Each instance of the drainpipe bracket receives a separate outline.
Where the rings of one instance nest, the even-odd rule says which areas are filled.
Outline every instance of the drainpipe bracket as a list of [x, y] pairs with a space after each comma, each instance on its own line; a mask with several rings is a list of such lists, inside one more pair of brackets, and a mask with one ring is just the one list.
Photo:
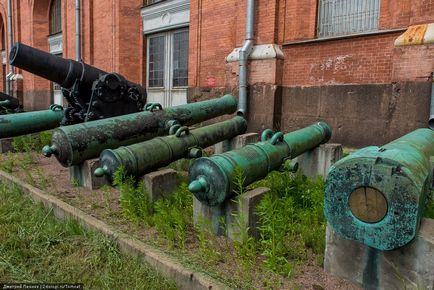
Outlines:
[[[251, 49], [248, 59], [253, 60], [278, 59], [286, 59], [283, 52], [279, 45], [275, 44], [263, 44], [261, 45], [254, 45]], [[240, 52], [243, 47], [238, 47], [233, 50], [226, 58], [226, 63], [236, 62], [240, 60]]]

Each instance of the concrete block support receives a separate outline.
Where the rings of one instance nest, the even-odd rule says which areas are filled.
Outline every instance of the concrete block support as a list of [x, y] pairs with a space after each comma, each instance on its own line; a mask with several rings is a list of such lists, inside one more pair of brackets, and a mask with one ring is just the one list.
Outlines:
[[242, 236], [243, 231], [247, 229], [249, 235], [256, 238], [259, 237], [258, 225], [258, 218], [255, 212], [256, 207], [262, 199], [266, 193], [271, 190], [268, 188], [258, 188], [244, 193], [237, 201], [236, 198], [227, 201], [221, 205], [214, 207], [210, 207], [202, 203], [193, 197], [193, 217], [195, 225], [201, 227], [206, 227], [212, 233], [216, 235], [225, 235], [233, 240], [239, 240]]
[[343, 278], [353, 282], [368, 290], [373, 289], [377, 290], [400, 289], [421, 289], [434, 290], [434, 219], [423, 219], [418, 235], [414, 241], [407, 245], [399, 249], [391, 251], [380, 251], [350, 240], [346, 240], [338, 235], [328, 225], [326, 235], [326, 245], [324, 267], [326, 271], [335, 276]]
[[69, 168], [70, 174], [70, 180], [73, 185], [85, 187], [91, 190], [99, 189], [104, 185], [110, 185], [106, 178], [101, 177], [97, 177], [93, 174], [95, 170], [99, 165], [99, 159], [90, 159], [77, 166], [73, 166]]
[[12, 152], [13, 150], [12, 142], [13, 138], [3, 138], [5, 139], [0, 139], [0, 153], [3, 153]]
[[312, 150], [305, 153], [294, 159], [294, 162], [299, 162], [299, 167], [303, 174], [311, 178], [315, 178], [320, 175], [325, 178], [327, 177], [330, 166], [335, 163], [343, 157], [343, 150], [341, 144], [323, 144], [318, 147]]
[[230, 140], [226, 140], [222, 142], [218, 143], [214, 145], [214, 153], [217, 154], [223, 153], [232, 150], [239, 149], [250, 143], [255, 143], [259, 141], [259, 135], [256, 133], [248, 133], [237, 136]]
[[164, 169], [158, 171], [147, 174], [143, 176], [144, 185], [150, 202], [154, 202], [159, 199], [164, 197], [167, 194], [172, 192], [176, 190], [178, 186], [178, 180], [176, 171], [172, 169]]

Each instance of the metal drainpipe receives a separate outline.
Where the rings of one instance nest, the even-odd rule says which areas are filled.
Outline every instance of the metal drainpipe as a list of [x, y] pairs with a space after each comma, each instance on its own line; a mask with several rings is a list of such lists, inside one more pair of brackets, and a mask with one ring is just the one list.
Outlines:
[[[8, 0], [7, 5], [8, 5], [7, 10], [8, 16], [7, 14], [8, 20], [8, 25], [7, 23], [8, 29], [8, 43], [9, 53], [12, 49], [13, 43], [13, 38], [12, 31], [13, 33], [12, 24], [12, 0]], [[7, 74], [6, 79], [6, 93], [10, 95], [12, 90], [11, 79], [13, 77], [14, 73], [14, 67], [11, 65], [9, 65], [10, 72]]]
[[239, 53], [239, 64], [240, 68], [239, 79], [239, 105], [237, 113], [239, 115], [246, 116], [247, 112], [247, 68], [248, 58], [250, 54], [253, 47], [254, 39], [254, 20], [255, 0], [247, 0], [247, 5], [246, 28], [246, 38], [242, 48]]
[[429, 126], [433, 131], [434, 129], [434, 71], [432, 74], [432, 84], [431, 97], [430, 114], [429, 122]]
[[75, 8], [76, 12], [76, 61], [81, 61], [81, 13], [80, 0], [76, 0]]

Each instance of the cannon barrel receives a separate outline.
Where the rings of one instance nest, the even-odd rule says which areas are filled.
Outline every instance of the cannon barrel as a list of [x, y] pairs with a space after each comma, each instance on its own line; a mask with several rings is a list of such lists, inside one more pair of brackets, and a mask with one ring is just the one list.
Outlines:
[[261, 142], [254, 144], [250, 144], [240, 149], [227, 152], [207, 158], [200, 158], [195, 161], [190, 168], [189, 173], [189, 189], [195, 196], [200, 201], [210, 206], [216, 206], [222, 203], [233, 194], [233, 180], [236, 168], [240, 169], [243, 175], [244, 181], [244, 187], [267, 176], [269, 172], [278, 169], [284, 164], [286, 160], [293, 159], [304, 152], [312, 149], [319, 145], [328, 141], [331, 136], [331, 128], [326, 122], [319, 122], [307, 127], [284, 135], [279, 132], [271, 136], [269, 129], [264, 131]]
[[11, 96], [7, 94], [0, 92], [0, 106], [5, 108], [14, 110], [19, 108], [20, 107], [20, 103], [18, 99]]
[[106, 72], [82, 62], [78, 62], [70, 59], [66, 59], [21, 43], [17, 42], [13, 47], [10, 53], [9, 58], [10, 64], [17, 67], [51, 81], [57, 83], [62, 87], [70, 89], [78, 79], [80, 82], [80, 89], [90, 96], [90, 92], [94, 81], [98, 79], [101, 75], [108, 74]]
[[141, 176], [162, 167], [166, 166], [175, 161], [182, 158], [197, 158], [202, 156], [202, 148], [206, 148], [217, 143], [234, 137], [245, 132], [247, 128], [247, 121], [242, 117], [237, 116], [232, 119], [222, 122], [192, 130], [191, 131], [185, 126], [179, 128], [173, 135], [162, 137], [157, 137], [151, 140], [112, 150], [108, 149], [104, 150], [100, 156], [99, 168], [95, 170], [95, 175], [100, 176], [107, 175], [109, 180], [113, 180], [113, 176], [119, 167], [123, 166], [124, 172], [128, 175]]
[[354, 240], [380, 250], [392, 250], [404, 246], [414, 239], [417, 233], [426, 203], [429, 192], [433, 185], [433, 166], [431, 158], [434, 154], [434, 131], [426, 128], [416, 130], [382, 147], [372, 146], [361, 149], [342, 159], [332, 166], [326, 181], [324, 212], [328, 222], [337, 233], [347, 239]]
[[65, 109], [65, 113], [61, 125], [69, 125], [94, 120], [112, 117], [141, 111], [146, 101], [146, 92], [145, 88], [138, 84], [129, 81], [119, 74], [106, 72], [83, 62], [79, 62], [69, 59], [65, 59], [18, 42], [14, 46], [11, 51], [9, 58], [10, 64], [44, 78], [59, 84], [62, 88], [62, 93], [68, 102], [69, 107]]
[[57, 105], [52, 105], [49, 110], [38, 111], [21, 113], [17, 114], [9, 114], [0, 116], [0, 138], [6, 138], [39, 132], [52, 129], [58, 127], [60, 122], [64, 116], [64, 112], [62, 107]]
[[96, 157], [105, 149], [114, 149], [122, 146], [126, 146], [148, 140], [158, 136], [167, 135], [172, 125], [176, 124], [187, 126], [202, 122], [225, 114], [230, 114], [236, 111], [237, 105], [237, 101], [235, 97], [227, 95], [217, 99], [193, 103], [167, 108], [162, 110], [160, 105], [159, 110], [155, 111], [150, 106], [150, 111], [142, 112], [85, 123], [57, 128], [53, 132], [52, 142], [51, 146], [45, 146], [43, 151], [44, 155], [48, 157], [54, 154], [60, 163], [65, 167], [79, 164], [88, 159]]

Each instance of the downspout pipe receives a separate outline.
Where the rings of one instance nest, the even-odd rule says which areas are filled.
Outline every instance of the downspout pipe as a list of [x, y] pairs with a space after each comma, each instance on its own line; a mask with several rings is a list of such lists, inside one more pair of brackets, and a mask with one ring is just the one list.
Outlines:
[[245, 116], [247, 115], [247, 106], [248, 108], [247, 99], [247, 85], [248, 87], [247, 78], [247, 69], [248, 59], [251, 52], [253, 48], [254, 40], [254, 24], [255, 0], [247, 0], [246, 30], [246, 36], [244, 44], [239, 53], [239, 64], [240, 68], [239, 79], [239, 105], [237, 113], [238, 115]]
[[76, 0], [75, 4], [76, 16], [76, 61], [80, 61], [82, 60], [81, 53], [81, 5], [80, 0]]
[[432, 83], [431, 98], [430, 111], [429, 126], [433, 131], [434, 129], [434, 71], [432, 74]]
[[[12, 50], [13, 42], [12, 15], [12, 0], [8, 0], [7, 5], [7, 14], [8, 19], [7, 23], [8, 33], [8, 46], [9, 52]], [[12, 80], [11, 80], [14, 75], [14, 67], [11, 65], [9, 65], [9, 70], [11, 71], [7, 74], [6, 79], [6, 93], [11, 96], [12, 88], [12, 83], [11, 85]]]

